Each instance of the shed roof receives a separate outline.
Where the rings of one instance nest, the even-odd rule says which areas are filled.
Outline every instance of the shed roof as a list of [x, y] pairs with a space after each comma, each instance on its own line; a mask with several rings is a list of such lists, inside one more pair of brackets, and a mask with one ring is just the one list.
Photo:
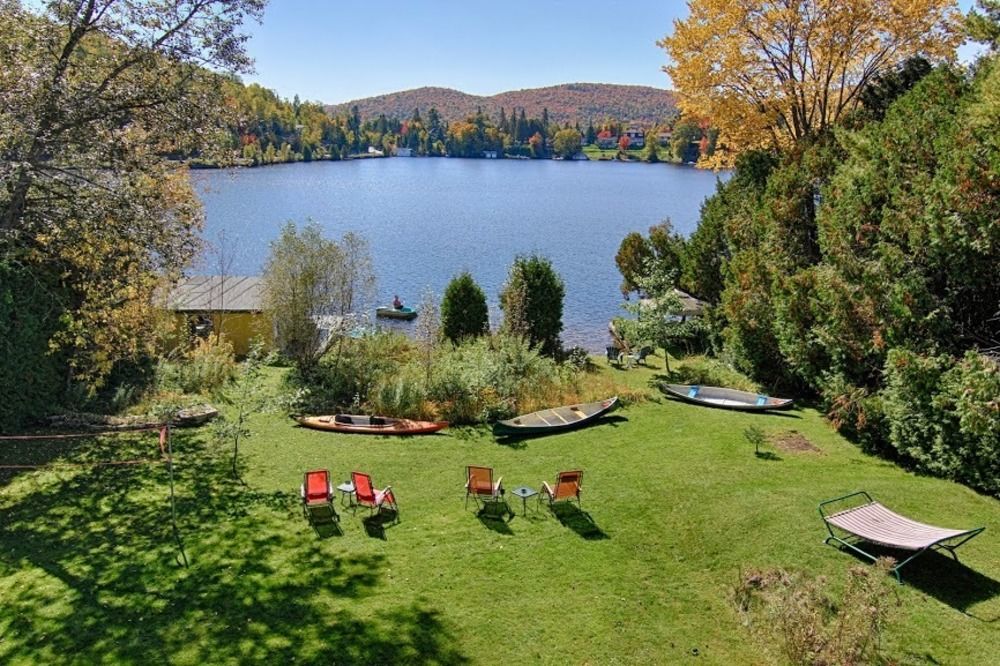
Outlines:
[[[679, 298], [681, 305], [681, 310], [678, 314], [682, 316], [699, 316], [703, 314], [706, 303], [677, 288], [674, 288], [674, 294]], [[651, 303], [651, 299], [645, 298], [640, 300], [640, 304], [644, 306]]]
[[191, 276], [180, 281], [171, 293], [168, 302], [168, 309], [181, 312], [216, 311], [229, 311], [258, 312], [262, 310], [263, 280], [258, 276]]

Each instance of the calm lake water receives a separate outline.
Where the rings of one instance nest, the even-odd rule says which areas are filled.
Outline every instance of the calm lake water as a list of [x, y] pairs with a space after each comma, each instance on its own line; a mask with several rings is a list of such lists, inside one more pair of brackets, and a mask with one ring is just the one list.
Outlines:
[[[498, 295], [515, 255], [537, 252], [549, 258], [566, 283], [563, 342], [600, 352], [608, 341], [607, 321], [622, 314], [621, 279], [613, 259], [622, 238], [628, 231], [645, 231], [668, 217], [685, 236], [695, 228], [703, 199], [714, 192], [718, 174], [681, 165], [602, 162], [396, 158], [277, 165], [263, 168], [192, 172], [192, 176], [207, 213], [205, 236], [211, 243], [224, 229], [235, 259], [230, 274], [260, 274], [270, 245], [284, 222], [314, 220], [334, 239], [351, 230], [368, 238], [378, 280], [379, 303], [388, 303], [396, 293], [409, 305], [416, 305], [426, 287], [441, 295], [451, 276], [468, 269], [487, 294], [493, 327], [499, 325]], [[206, 256], [198, 272], [214, 274], [213, 259]]]

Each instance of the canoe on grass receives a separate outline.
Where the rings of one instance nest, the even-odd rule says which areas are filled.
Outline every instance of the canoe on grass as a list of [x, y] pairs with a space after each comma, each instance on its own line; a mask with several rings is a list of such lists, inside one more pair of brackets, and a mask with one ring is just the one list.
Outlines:
[[416, 310], [408, 307], [396, 308], [385, 306], [376, 308], [376, 317], [405, 320], [409, 321], [416, 318], [418, 314]]
[[598, 402], [579, 404], [542, 410], [495, 423], [493, 429], [494, 434], [500, 436], [534, 435], [547, 434], [585, 426], [594, 423], [604, 415], [614, 409], [618, 401], [618, 396]]
[[662, 388], [671, 395], [685, 401], [706, 406], [735, 410], [754, 411], [761, 411], [779, 409], [787, 409], [793, 406], [793, 399], [778, 398], [750, 392], [727, 388], [695, 385], [661, 384]]
[[427, 434], [436, 432], [448, 426], [447, 422], [439, 422], [423, 421], [376, 416], [338, 414], [323, 416], [306, 416], [294, 417], [301, 426], [322, 430], [348, 433], [390, 435], [406, 435]]

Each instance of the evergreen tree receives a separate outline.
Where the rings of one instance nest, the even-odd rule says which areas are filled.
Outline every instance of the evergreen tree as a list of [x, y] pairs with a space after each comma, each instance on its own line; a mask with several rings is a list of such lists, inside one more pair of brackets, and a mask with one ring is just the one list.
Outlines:
[[[537, 255], [517, 257], [511, 267], [508, 279], [500, 295], [500, 304], [505, 316], [505, 326], [516, 331], [523, 325], [523, 332], [531, 345], [539, 348], [540, 353], [554, 357], [561, 348], [559, 336], [563, 327], [562, 318], [565, 289], [564, 283], [547, 258]], [[518, 319], [516, 328], [506, 319]]]
[[446, 288], [441, 306], [442, 331], [445, 337], [453, 342], [458, 342], [464, 338], [481, 335], [489, 331], [488, 314], [485, 293], [474, 280], [470, 273], [466, 271], [452, 279]]

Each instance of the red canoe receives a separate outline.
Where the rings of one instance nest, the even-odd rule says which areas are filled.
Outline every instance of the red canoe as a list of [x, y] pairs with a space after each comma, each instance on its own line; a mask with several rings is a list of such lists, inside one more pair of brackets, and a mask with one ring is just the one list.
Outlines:
[[448, 422], [421, 421], [377, 416], [370, 416], [340, 414], [336, 415], [294, 417], [301, 426], [322, 430], [349, 433], [385, 435], [408, 435], [427, 434], [436, 432], [448, 426]]

